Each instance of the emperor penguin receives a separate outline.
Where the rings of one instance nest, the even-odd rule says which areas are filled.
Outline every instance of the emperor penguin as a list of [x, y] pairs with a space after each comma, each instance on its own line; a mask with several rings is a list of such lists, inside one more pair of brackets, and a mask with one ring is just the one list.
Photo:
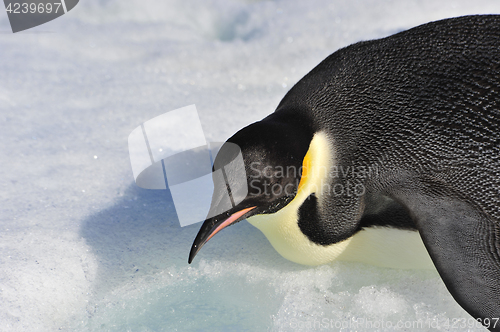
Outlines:
[[[276, 250], [284, 257], [297, 263], [314, 265], [327, 263], [337, 259], [355, 260], [384, 266], [423, 267], [433, 264], [453, 297], [468, 312], [492, 331], [500, 331], [500, 160], [500, 15], [478, 15], [454, 18], [428, 23], [382, 39], [360, 42], [341, 49], [329, 56], [291, 88], [271, 115], [240, 130], [223, 145], [215, 160], [214, 170], [230, 163], [238, 155], [229, 145], [237, 145], [243, 160], [239, 170], [226, 169], [224, 181], [215, 181], [210, 211], [193, 244], [189, 257], [189, 263], [209, 239], [223, 228], [245, 219], [262, 231]], [[228, 191], [234, 195], [245, 193], [229, 210], [223, 212], [219, 205]], [[235, 176], [244, 169], [245, 178]], [[423, 254], [415, 255], [422, 248]]]

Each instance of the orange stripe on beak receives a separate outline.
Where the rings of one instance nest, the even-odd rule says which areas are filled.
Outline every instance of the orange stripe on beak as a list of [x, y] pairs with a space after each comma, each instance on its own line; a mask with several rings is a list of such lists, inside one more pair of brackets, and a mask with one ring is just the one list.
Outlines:
[[206, 242], [213, 236], [221, 230], [231, 224], [236, 220], [248, 212], [255, 208], [256, 207], [250, 207], [237, 212], [233, 214], [216, 228], [211, 235], [207, 238]]

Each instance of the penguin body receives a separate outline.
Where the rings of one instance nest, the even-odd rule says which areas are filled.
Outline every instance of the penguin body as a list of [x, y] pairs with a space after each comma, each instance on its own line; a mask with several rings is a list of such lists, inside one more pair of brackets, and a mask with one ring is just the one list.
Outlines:
[[[247, 179], [236, 178], [237, 171], [225, 168], [235, 158], [223, 146], [216, 158], [214, 169], [225, 169], [225, 182], [215, 184], [210, 216], [214, 214], [224, 192], [240, 193], [242, 188], [249, 188], [247, 196], [229, 210], [207, 219], [198, 233], [190, 254], [189, 263], [207, 240], [223, 228], [246, 218], [264, 233], [276, 250], [287, 259], [304, 264], [321, 264], [337, 259], [354, 260], [392, 267], [429, 266], [429, 256], [450, 292], [461, 306], [482, 323], [500, 317], [500, 15], [462, 17], [429, 23], [382, 39], [357, 43], [333, 53], [303, 78], [287, 93], [273, 114], [241, 130], [227, 141], [240, 147]], [[284, 174], [279, 169], [302, 170]], [[488, 327], [495, 332], [500, 330], [499, 325]], [[422, 242], [429, 255], [422, 251]]]

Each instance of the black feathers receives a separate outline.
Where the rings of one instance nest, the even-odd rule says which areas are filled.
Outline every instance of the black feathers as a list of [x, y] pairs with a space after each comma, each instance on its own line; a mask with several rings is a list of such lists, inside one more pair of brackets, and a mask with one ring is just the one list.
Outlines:
[[[358, 43], [337, 51], [322, 62], [292, 88], [279, 105], [277, 113], [299, 114], [294, 109], [308, 109], [307, 118], [312, 120], [317, 131], [327, 132], [333, 143], [336, 167], [365, 167], [378, 170], [364, 179], [355, 179], [349, 175], [331, 180], [336, 184], [345, 185], [355, 180], [360, 181], [368, 193], [388, 197], [398, 204], [395, 209], [382, 210], [375, 214], [366, 213], [366, 196], [338, 196], [324, 192], [319, 202], [313, 195], [300, 209], [300, 228], [312, 241], [324, 245], [347, 236], [346, 229], [352, 234], [364, 227], [390, 223], [382, 219], [393, 218], [395, 224], [410, 228], [416, 225], [435, 264], [449, 290], [458, 302], [475, 317], [482, 320], [500, 318], [500, 15], [462, 17], [429, 23], [383, 39]], [[500, 330], [498, 325], [491, 330]]]

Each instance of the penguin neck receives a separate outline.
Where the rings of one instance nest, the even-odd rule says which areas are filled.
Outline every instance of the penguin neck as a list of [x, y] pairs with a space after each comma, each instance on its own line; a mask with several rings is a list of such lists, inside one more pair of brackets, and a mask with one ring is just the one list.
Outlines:
[[[349, 241], [342, 242], [330, 248], [328, 255], [324, 255], [325, 247], [310, 240], [302, 231], [299, 226], [299, 209], [313, 193], [318, 203], [316, 208], [320, 207], [324, 185], [328, 183], [329, 171], [334, 162], [334, 152], [331, 147], [326, 134], [320, 131], [314, 135], [304, 159], [301, 171], [301, 177], [296, 195], [290, 203], [276, 213], [256, 215], [248, 218], [249, 222], [263, 232], [275, 249], [284, 257], [290, 260], [301, 264], [312, 265], [322, 264], [335, 259], [342, 253]], [[310, 223], [319, 223], [318, 214], [310, 215]]]
[[[290, 261], [306, 265], [319, 265], [338, 260], [356, 261], [385, 267], [406, 268], [432, 268], [433, 266], [417, 231], [398, 230], [385, 227], [373, 227], [356, 232], [354, 236], [326, 245], [313, 241], [304, 233], [299, 224], [306, 223], [317, 226], [321, 224], [321, 217], [319, 211], [322, 205], [322, 198], [326, 198], [324, 189], [328, 187], [331, 166], [335, 164], [335, 150], [326, 134], [318, 131], [314, 136], [303, 162], [302, 175], [295, 198], [286, 206], [276, 213], [256, 215], [248, 218], [249, 222], [263, 232], [277, 252]], [[315, 213], [307, 214], [299, 212], [304, 204], [311, 204], [315, 204], [314, 209]]]

